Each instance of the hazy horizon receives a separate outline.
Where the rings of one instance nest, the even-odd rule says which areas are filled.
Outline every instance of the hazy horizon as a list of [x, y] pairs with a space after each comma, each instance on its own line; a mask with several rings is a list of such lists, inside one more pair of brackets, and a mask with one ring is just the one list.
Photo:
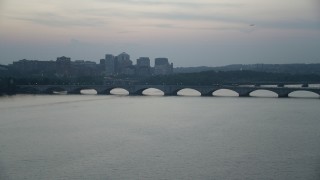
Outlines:
[[272, 64], [301, 63], [320, 63], [320, 3], [316, 0], [286, 0], [282, 1], [228, 0], [223, 1], [211, 0], [185, 1], [177, 0], [88, 0], [78, 1], [74, 0], [64, 1], [60, 0], [48, 1], [32, 0], [28, 1], [8, 0], [0, 0], [0, 64], [8, 64], [22, 59], [53, 60], [61, 56], [71, 57], [72, 60], [86, 60], [98, 62], [107, 54], [117, 55], [123, 52], [127, 52], [133, 61], [140, 57], [150, 57], [152, 63], [155, 57], [167, 57], [176, 67], [219, 66], [231, 64], [253, 64], [257, 63]]
[[[207, 68], [214, 67], [220, 67], [238, 65], [253, 65], [257, 64], [272, 65], [282, 65], [299, 64], [309, 65], [316, 64], [320, 64], [320, 62], [308, 63], [306, 62], [305, 64], [304, 62], [298, 63], [291, 62], [289, 63], [234, 63], [230, 64], [212, 65], [203, 65], [185, 66], [175, 66], [174, 62], [171, 62], [169, 58], [169, 63], [173, 63], [174, 66], [172, 67], [177, 68], [194, 68], [209, 67]], [[0, 65], [9, 65], [14, 63], [12, 62], [18, 62], [16, 61], [25, 60], [23, 59], [18, 59], [20, 60], [15, 60], [11, 62], [6, 63], [0, 63]], [[99, 64], [98, 60], [96, 61], [80, 59], [72, 59], [71, 57], [71, 61], [81, 60], [95, 62], [98, 64]], [[37, 59], [25, 59], [28, 60], [47, 61], [56, 61], [56, 59], [47, 60]], [[150, 66], [154, 66], [154, 59], [150, 59]], [[133, 61], [133, 65], [137, 64], [136, 63], [136, 59], [130, 59]]]

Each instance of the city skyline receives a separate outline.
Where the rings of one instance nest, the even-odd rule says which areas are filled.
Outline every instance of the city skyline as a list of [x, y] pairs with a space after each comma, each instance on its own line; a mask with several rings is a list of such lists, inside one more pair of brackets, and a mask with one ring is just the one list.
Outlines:
[[105, 54], [105, 58], [101, 59], [99, 63], [93, 61], [77, 60], [72, 61], [70, 57], [62, 56], [56, 58], [56, 61], [30, 60], [24, 59], [17, 61], [13, 61], [13, 63], [8, 65], [8, 72], [13, 72], [17, 74], [42, 76], [68, 77], [91, 76], [114, 76], [123, 75], [141, 77], [146, 77], [154, 75], [167, 75], [173, 73], [173, 63], [169, 63], [169, 59], [163, 57], [154, 59], [154, 65], [152, 68], [149, 57], [141, 57], [136, 60], [136, 64], [130, 59], [130, 55], [124, 52], [123, 52], [118, 55], [109, 54]]
[[20, 59], [35, 59], [48, 60], [63, 55], [77, 59], [83, 59], [98, 62], [104, 52], [120, 52], [124, 51], [131, 55], [134, 60], [142, 56], [150, 57], [152, 59], [164, 55], [174, 62], [176, 67], [201, 66], [215, 66], [231, 64], [276, 63], [280, 64], [287, 63], [320, 63], [320, 15], [319, 2], [312, 0], [301, 1], [297, 0], [271, 1], [236, 0], [217, 1], [213, 0], [185, 1], [176, 0], [168, 1], [154, 0], [150, 1], [142, 0], [105, 0], [65, 1], [59, 0], [46, 2], [38, 0], [25, 1], [11, 0], [1, 0], [0, 5], [0, 64], [7, 64]]
[[[157, 59], [168, 59], [167, 57], [163, 56], [152, 58], [145, 56], [138, 56], [138, 58], [134, 59], [130, 58], [131, 56], [131, 55], [125, 52], [122, 52], [116, 55], [109, 53], [108, 53], [103, 56], [101, 56], [99, 60], [83, 59], [84, 58], [75, 59], [75, 58], [63, 55], [58, 56], [53, 58], [48, 59], [50, 60], [44, 59], [38, 59], [40, 58], [30, 59], [24, 58], [11, 61], [6, 64], [0, 64], [3, 65], [10, 65], [14, 63], [15, 62], [26, 60], [29, 61], [56, 61], [57, 58], [62, 58], [60, 57], [68, 58], [72, 61], [77, 61], [90, 62], [98, 64], [101, 63], [101, 60], [108, 59], [108, 56], [113, 56], [114, 58], [119, 56], [123, 54], [127, 54], [129, 55], [129, 59], [128, 60], [132, 61], [132, 64], [135, 65], [139, 65], [139, 60], [143, 60], [148, 59], [150, 64], [149, 65], [150, 67], [155, 65]], [[153, 64], [152, 62], [153, 60]]]

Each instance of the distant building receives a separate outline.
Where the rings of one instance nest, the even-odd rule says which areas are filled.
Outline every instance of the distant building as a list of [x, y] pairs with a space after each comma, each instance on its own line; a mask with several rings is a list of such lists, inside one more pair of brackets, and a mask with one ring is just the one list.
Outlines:
[[129, 61], [130, 61], [130, 55], [124, 52], [123, 52], [117, 56], [117, 59], [119, 62], [124, 61], [122, 62]]
[[168, 65], [169, 63], [168, 58], [155, 58], [155, 66]]
[[7, 71], [8, 69], [8, 67], [3, 65], [0, 65], [0, 71]]
[[56, 61], [57, 72], [57, 76], [70, 76], [71, 72], [70, 73], [71, 69], [71, 58], [63, 56], [62, 57], [58, 57]]
[[116, 66], [115, 68], [116, 65], [115, 58], [114, 56], [110, 54], [106, 54], [105, 57], [105, 72], [108, 76], [109, 75], [115, 74], [115, 70]]
[[137, 59], [136, 70], [136, 75], [139, 76], [150, 76], [151, 74], [150, 59], [147, 57], [139, 57], [141, 58]]
[[155, 59], [154, 74], [157, 75], [163, 75], [172, 74], [173, 72], [173, 63], [169, 64], [168, 58], [157, 58]]
[[59, 62], [70, 63], [71, 62], [71, 58], [69, 57], [61, 56], [63, 57], [57, 57], [57, 60], [55, 61]]
[[109, 76], [110, 75], [122, 74], [133, 75], [135, 71], [131, 61], [130, 58], [129, 54], [128, 54], [124, 52], [116, 56], [115, 56], [111, 54], [107, 54], [105, 55], [105, 59], [101, 59], [100, 62], [100, 68], [102, 72], [102, 74]]
[[131, 69], [133, 69], [132, 66], [132, 60], [131, 62], [130, 58], [129, 54], [128, 54], [124, 52], [120, 54], [116, 57], [116, 60], [115, 67], [117, 73], [120, 74], [128, 74], [129, 71], [131, 76]]
[[[9, 72], [10, 74], [8, 67], [9, 66], [1, 65], [0, 66], [0, 82], [1, 84], [1, 77], [2, 77], [8, 74]], [[1, 85], [0, 84], [0, 89], [1, 89]]]
[[49, 75], [54, 74], [54, 73], [56, 70], [56, 62], [52, 61], [46, 61], [32, 60], [28, 60], [24, 59], [22, 60], [12, 62], [14, 63], [10, 66], [12, 69], [12, 70], [19, 74], [24, 75], [45, 75], [43, 74]]
[[[133, 63], [130, 59], [130, 55], [124, 52], [116, 56], [110, 54], [106, 54], [104, 59], [100, 59], [100, 64], [91, 61], [79, 60], [71, 61], [70, 57], [63, 56], [61, 57], [57, 57], [56, 61], [50, 61], [28, 60], [25, 59], [13, 62], [12, 65], [7, 66], [8, 69], [17, 75], [44, 76], [68, 77], [87, 76], [96, 76], [105, 75], [107, 76], [125, 74], [123, 75], [146, 77], [152, 75], [165, 75], [173, 73], [173, 63], [169, 64], [168, 58], [156, 58], [154, 69], [150, 65], [150, 57], [141, 57], [136, 60], [136, 65], [133, 65]], [[0, 66], [0, 71], [4, 71], [6, 66]]]
[[73, 62], [71, 62], [71, 72], [72, 76], [95, 76], [100, 74], [98, 70], [98, 64], [97, 66], [96, 62], [80, 60], [76, 60]]
[[104, 73], [106, 69], [106, 60], [104, 59], [100, 59], [100, 62], [99, 67], [100, 71]]
[[141, 58], [137, 59], [137, 66], [140, 67], [149, 67], [150, 69], [150, 61], [149, 57], [139, 57]]

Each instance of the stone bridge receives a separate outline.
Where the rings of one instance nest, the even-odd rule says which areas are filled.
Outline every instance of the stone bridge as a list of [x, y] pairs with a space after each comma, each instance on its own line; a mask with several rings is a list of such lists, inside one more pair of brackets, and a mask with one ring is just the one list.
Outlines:
[[226, 89], [231, 90], [237, 93], [241, 97], [246, 97], [250, 96], [250, 93], [259, 90], [267, 90], [276, 93], [280, 97], [288, 97], [289, 94], [296, 91], [307, 91], [315, 93], [320, 95], [320, 88], [302, 87], [272, 87], [250, 86], [243, 86], [221, 85], [204, 86], [186, 85], [18, 85], [18, 93], [37, 94], [52, 94], [55, 92], [61, 92], [65, 91], [69, 94], [81, 94], [81, 90], [94, 89], [99, 94], [109, 95], [111, 91], [116, 88], [121, 88], [127, 90], [129, 93], [129, 95], [143, 95], [143, 91], [147, 89], [153, 88], [161, 90], [165, 96], [176, 96], [179, 91], [185, 89], [193, 89], [201, 93], [201, 96], [212, 96], [213, 92], [222, 89]]

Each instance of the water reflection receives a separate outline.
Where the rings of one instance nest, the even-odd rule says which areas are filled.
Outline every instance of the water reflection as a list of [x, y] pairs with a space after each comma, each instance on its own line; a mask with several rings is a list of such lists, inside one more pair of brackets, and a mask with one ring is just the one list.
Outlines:
[[53, 94], [56, 95], [66, 95], [67, 93], [67, 91], [53, 91]]
[[278, 97], [278, 94], [274, 92], [267, 90], [257, 90], [252, 92], [251, 91], [250, 96], [255, 97]]
[[143, 95], [150, 96], [163, 96], [164, 94], [165, 93], [161, 91], [161, 90], [153, 88], [148, 88], [150, 89], [147, 89], [143, 91]]
[[184, 88], [186, 89], [183, 89], [177, 92], [177, 95], [182, 96], [201, 96], [201, 93], [199, 91], [192, 89], [188, 88]]
[[110, 94], [115, 95], [129, 95], [129, 92], [126, 90], [122, 88], [114, 88], [116, 89], [112, 89], [110, 92]]
[[216, 90], [218, 91], [213, 92], [213, 96], [217, 96], [228, 97], [237, 97], [239, 96], [237, 92], [227, 89], [219, 89], [221, 90]]
[[84, 89], [80, 91], [81, 94], [88, 95], [96, 95], [97, 93], [97, 91], [93, 89]]
[[291, 93], [290, 92], [289, 97], [291, 97], [310, 98], [319, 98], [319, 95], [315, 93], [307, 91], [296, 91]]

